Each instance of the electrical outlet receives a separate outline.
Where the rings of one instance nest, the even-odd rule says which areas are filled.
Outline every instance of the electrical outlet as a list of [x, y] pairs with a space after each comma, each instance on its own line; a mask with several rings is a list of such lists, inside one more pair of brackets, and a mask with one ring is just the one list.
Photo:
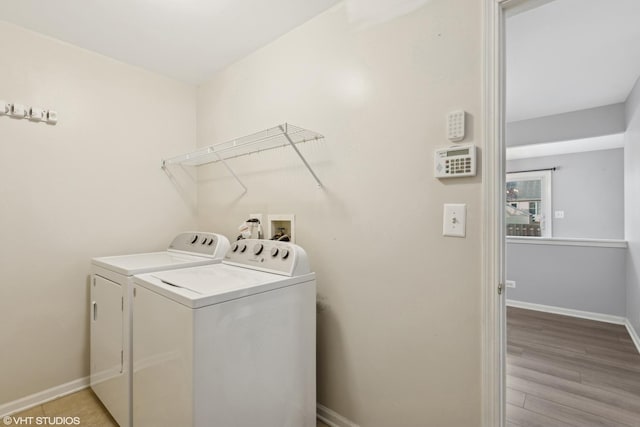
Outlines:
[[505, 284], [507, 288], [516, 288], [516, 282], [512, 280], [506, 280]]

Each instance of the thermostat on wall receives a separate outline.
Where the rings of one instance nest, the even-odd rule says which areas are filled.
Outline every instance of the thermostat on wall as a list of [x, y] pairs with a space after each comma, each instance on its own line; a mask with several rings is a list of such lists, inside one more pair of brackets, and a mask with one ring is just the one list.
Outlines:
[[476, 176], [476, 148], [474, 144], [466, 145], [440, 149], [436, 150], [434, 156], [434, 176], [438, 178], [446, 178], [472, 176]]

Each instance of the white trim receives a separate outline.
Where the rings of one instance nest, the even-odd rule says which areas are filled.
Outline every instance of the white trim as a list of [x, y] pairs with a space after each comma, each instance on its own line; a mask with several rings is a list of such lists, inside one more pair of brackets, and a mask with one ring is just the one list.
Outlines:
[[497, 292], [499, 283], [503, 283], [505, 276], [504, 250], [505, 246], [504, 237], [505, 188], [504, 105], [504, 5], [514, 0], [484, 0], [484, 50], [482, 103], [483, 111], [482, 187], [483, 220], [482, 275], [482, 312], [481, 336], [482, 353], [481, 378], [482, 382], [481, 405], [482, 427], [503, 427], [505, 423], [506, 389], [505, 359], [506, 353], [504, 291], [501, 295]]
[[625, 324], [625, 325], [629, 334], [631, 337], [639, 353], [640, 353], [640, 337], [629, 320], [627, 318]]
[[542, 212], [539, 213], [541, 217], [540, 226], [542, 237], [549, 237], [553, 236], [552, 227], [553, 223], [552, 216], [552, 177], [551, 170], [543, 170], [539, 171], [517, 172], [506, 173], [506, 182], [517, 181], [541, 180], [541, 192]]
[[627, 325], [627, 320], [625, 317], [599, 313], [578, 310], [532, 303], [513, 300], [507, 300], [506, 302], [508, 306], [526, 309], [543, 312], [556, 314], [591, 320], [621, 325]]
[[347, 419], [339, 414], [324, 406], [318, 403], [317, 404], [317, 418], [323, 422], [331, 427], [359, 427], [358, 425]]
[[516, 5], [510, 6], [507, 12], [506, 17], [512, 17], [522, 13], [527, 12], [538, 7], [543, 6], [548, 3], [549, 3], [555, 0], [529, 0], [525, 2], [520, 2]]
[[89, 386], [89, 377], [85, 377], [60, 385], [48, 389], [4, 404], [0, 405], [0, 417], [1, 417], [23, 411], [33, 407], [84, 389]]
[[510, 236], [505, 240], [509, 244], [519, 244], [542, 245], [570, 246], [593, 247], [616, 248], [627, 248], [628, 246], [627, 241], [614, 239], [596, 239], [574, 238], [562, 238], [554, 237], [548, 238], [516, 236]]
[[615, 134], [595, 137], [572, 140], [558, 142], [530, 144], [519, 146], [507, 147], [506, 152], [506, 159], [511, 160], [540, 157], [553, 156], [594, 151], [624, 148], [624, 133]]

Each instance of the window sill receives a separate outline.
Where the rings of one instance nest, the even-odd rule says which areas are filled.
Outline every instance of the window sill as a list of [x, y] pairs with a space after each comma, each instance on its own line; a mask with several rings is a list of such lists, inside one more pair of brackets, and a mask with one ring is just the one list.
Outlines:
[[574, 238], [557, 238], [510, 236], [506, 236], [506, 242], [510, 244], [550, 245], [563, 246], [599, 247], [612, 248], [628, 248], [627, 241], [614, 239], [596, 239]]

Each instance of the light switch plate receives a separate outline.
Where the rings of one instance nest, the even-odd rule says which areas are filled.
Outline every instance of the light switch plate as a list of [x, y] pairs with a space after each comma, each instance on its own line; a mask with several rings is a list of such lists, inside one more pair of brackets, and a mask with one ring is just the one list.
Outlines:
[[557, 219], [564, 219], [564, 211], [560, 210], [556, 210], [558, 211], [554, 211], [554, 218]]
[[444, 204], [443, 227], [443, 236], [462, 237], [466, 237], [466, 204]]

